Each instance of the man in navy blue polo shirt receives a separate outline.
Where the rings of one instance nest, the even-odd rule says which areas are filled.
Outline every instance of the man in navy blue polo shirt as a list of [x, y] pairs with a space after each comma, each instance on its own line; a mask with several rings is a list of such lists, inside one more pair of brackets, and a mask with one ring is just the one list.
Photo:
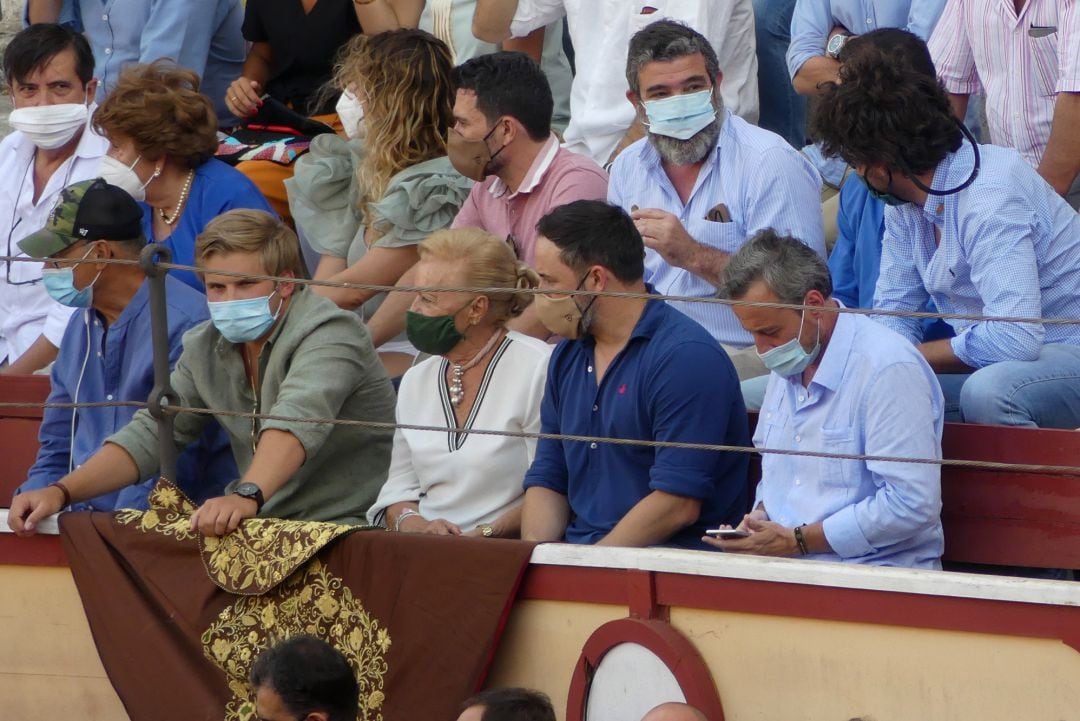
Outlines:
[[[576, 290], [652, 293], [644, 282], [644, 242], [629, 216], [617, 207], [596, 201], [576, 201], [556, 209], [539, 221], [534, 263], [546, 293], [536, 296], [538, 316], [550, 330], [564, 338], [551, 357], [541, 415], [543, 433], [655, 441], [746, 446], [749, 440], [747, 420], [735, 370], [723, 350], [702, 326], [660, 300], [564, 294]], [[524, 539], [624, 546], [670, 545], [700, 548], [703, 530], [740, 518], [747, 506], [747, 454], [740, 453], [542, 439], [524, 483], [526, 489], [521, 531]]]

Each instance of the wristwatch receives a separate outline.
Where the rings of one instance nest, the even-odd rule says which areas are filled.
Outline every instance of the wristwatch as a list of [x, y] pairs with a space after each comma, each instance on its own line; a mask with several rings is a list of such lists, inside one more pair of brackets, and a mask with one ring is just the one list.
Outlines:
[[245, 482], [237, 485], [233, 492], [233, 494], [246, 498], [254, 500], [257, 505], [257, 512], [260, 511], [264, 504], [264, 497], [261, 488], [255, 484], [250, 482]]
[[829, 39], [826, 50], [826, 55], [834, 59], [838, 59], [839, 54], [846, 43], [850, 40], [852, 36], [839, 33]]

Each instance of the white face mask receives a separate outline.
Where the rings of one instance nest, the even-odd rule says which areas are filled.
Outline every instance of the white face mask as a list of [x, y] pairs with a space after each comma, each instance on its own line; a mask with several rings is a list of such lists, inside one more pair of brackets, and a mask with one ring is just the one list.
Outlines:
[[109, 184], [122, 188], [134, 199], [141, 202], [145, 200], [145, 188], [156, 178], [160, 175], [160, 169], [156, 169], [149, 179], [144, 182], [140, 179], [133, 169], [140, 159], [141, 155], [129, 166], [109, 155], [105, 155], [102, 159], [98, 174], [102, 178]]
[[364, 123], [364, 108], [360, 102], [353, 93], [346, 89], [342, 93], [336, 105], [337, 112], [347, 135], [351, 139], [363, 139], [366, 135], [366, 127]]
[[86, 125], [89, 115], [87, 106], [79, 103], [66, 103], [62, 104], [17, 108], [10, 113], [9, 122], [12, 127], [21, 132], [39, 149], [50, 150], [59, 148], [71, 141], [79, 130]]

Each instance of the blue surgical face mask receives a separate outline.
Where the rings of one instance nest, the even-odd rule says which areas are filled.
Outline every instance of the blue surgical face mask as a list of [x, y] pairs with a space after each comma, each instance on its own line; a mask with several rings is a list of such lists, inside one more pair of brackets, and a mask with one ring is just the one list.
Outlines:
[[[74, 267], [65, 267], [63, 268], [49, 268], [43, 269], [43, 284], [50, 297], [57, 302], [68, 307], [81, 308], [91, 307], [93, 292], [93, 286], [101, 274], [100, 270], [87, 287], [80, 289], [76, 288], [74, 282]], [[91, 248], [82, 256], [81, 260], [85, 260], [93, 249]]]
[[681, 140], [687, 140], [695, 135], [715, 120], [717, 112], [713, 102], [713, 88], [694, 93], [678, 95], [656, 100], [647, 100], [642, 103], [648, 120], [647, 124], [651, 133]]
[[226, 340], [233, 343], [242, 343], [255, 341], [268, 332], [280, 314], [281, 303], [273, 314], [270, 310], [270, 299], [277, 293], [276, 289], [271, 295], [247, 299], [214, 302], [208, 301], [209, 312], [214, 325]]
[[796, 337], [785, 343], [759, 355], [764, 365], [772, 371], [782, 376], [792, 376], [802, 373], [817, 357], [820, 351], [820, 324], [818, 328], [818, 336], [812, 351], [807, 352], [801, 344], [802, 320], [805, 316], [805, 308], [800, 321], [800, 332]]

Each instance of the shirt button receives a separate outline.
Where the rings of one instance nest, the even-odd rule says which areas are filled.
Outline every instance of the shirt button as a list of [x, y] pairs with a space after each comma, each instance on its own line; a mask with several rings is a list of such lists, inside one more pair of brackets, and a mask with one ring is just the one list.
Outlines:
[[111, 55], [112, 51], [112, 48], [108, 47], [107, 46], [104, 50], [104, 53], [107, 55]]
[[594, 405], [592, 408], [592, 409], [594, 412], [598, 411], [598, 405]]
[[866, 24], [869, 26], [872, 26], [873, 24], [873, 19], [868, 17], [866, 20]]
[[801, 485], [801, 480], [799, 479], [795, 479], [795, 484], [797, 485]]
[[97, 357], [101, 358], [103, 355], [101, 351], [97, 352]]
[[805, 400], [805, 396], [802, 394], [801, 393], [798, 397], [798, 399], [801, 403], [802, 402]]
[[593, 442], [590, 445], [590, 449], [594, 450], [597, 449], [597, 443]]
[[801, 442], [801, 435], [796, 435], [795, 437], [795, 441], [797, 442]]
[[593, 371], [593, 366], [589, 365], [587, 368], [587, 372], [590, 373], [594, 372]]
[[106, 400], [111, 401], [112, 401], [114, 396], [112, 394], [108, 394], [106, 397]]
[[102, 21], [108, 22], [109, 18], [108, 14], [103, 14], [102, 17]]
[[771, 419], [772, 415], [771, 411], [766, 413], [766, 418], [769, 419]]

